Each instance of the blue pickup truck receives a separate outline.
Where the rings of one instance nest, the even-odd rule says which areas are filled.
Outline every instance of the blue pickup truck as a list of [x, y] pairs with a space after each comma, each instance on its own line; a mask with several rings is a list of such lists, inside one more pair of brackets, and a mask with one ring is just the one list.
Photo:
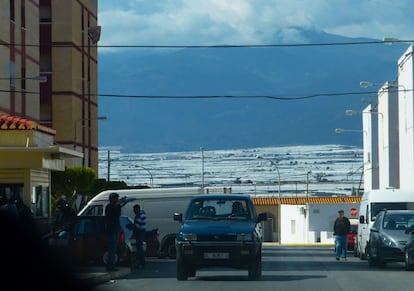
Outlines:
[[180, 222], [181, 226], [176, 238], [176, 254], [177, 280], [185, 280], [196, 275], [196, 269], [210, 267], [227, 267], [248, 270], [248, 276], [250, 280], [258, 280], [261, 276], [261, 265], [263, 234], [261, 222], [267, 219], [265, 212], [257, 215], [255, 208], [249, 195], [233, 194], [203, 194], [192, 197], [185, 214], [179, 213], [174, 213], [174, 220]]

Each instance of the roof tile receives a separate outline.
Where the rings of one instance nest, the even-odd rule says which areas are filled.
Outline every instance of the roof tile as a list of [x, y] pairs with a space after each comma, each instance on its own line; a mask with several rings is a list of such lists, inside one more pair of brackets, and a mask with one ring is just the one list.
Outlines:
[[45, 132], [51, 134], [56, 134], [55, 130], [51, 128], [43, 126], [39, 124], [34, 121], [23, 118], [18, 117], [5, 114], [0, 114], [0, 130], [24, 130], [33, 129]]
[[252, 200], [255, 205], [263, 205], [261, 206], [270, 205], [286, 204], [291, 205], [299, 205], [308, 203], [311, 204], [331, 204], [354, 203], [360, 203], [362, 197], [348, 196], [337, 196], [333, 197], [333, 196], [329, 197], [323, 196], [313, 196], [308, 198], [304, 197], [284, 197], [279, 199], [278, 197], [253, 197]]

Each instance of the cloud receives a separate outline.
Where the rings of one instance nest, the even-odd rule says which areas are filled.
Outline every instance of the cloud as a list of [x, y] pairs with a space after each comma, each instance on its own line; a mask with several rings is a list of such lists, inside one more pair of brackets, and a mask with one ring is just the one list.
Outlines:
[[401, 0], [397, 1], [381, 0], [362, 1], [356, 0], [315, 0], [311, 1], [301, 0], [234, 0], [230, 1], [216, 0], [143, 0], [125, 1], [99, 0], [99, 23], [103, 26], [100, 45], [206, 45], [229, 44], [256, 44], [286, 42], [299, 42], [304, 41], [301, 37], [292, 27], [315, 28], [331, 33], [352, 37], [367, 37], [380, 39], [385, 36], [389, 36], [406, 39], [410, 39], [414, 22], [412, 15], [414, 11], [411, 0]]

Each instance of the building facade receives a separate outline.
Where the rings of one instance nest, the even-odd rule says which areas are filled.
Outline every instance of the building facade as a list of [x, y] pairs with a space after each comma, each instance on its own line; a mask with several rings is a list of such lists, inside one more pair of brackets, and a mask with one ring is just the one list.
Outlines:
[[56, 129], [55, 142], [83, 153], [83, 159], [75, 158], [69, 161], [70, 165], [92, 167], [97, 174], [98, 166], [98, 121], [97, 56], [97, 43], [100, 33], [100, 28], [97, 24], [97, 0], [76, 0], [72, 1], [58, 0], [39, 0], [40, 52], [40, 70], [42, 75], [47, 77], [47, 82], [41, 84], [40, 91], [40, 124]]
[[269, 197], [253, 197], [252, 199], [258, 213], [267, 212], [268, 218], [263, 224], [264, 241], [269, 242], [277, 242], [283, 244], [298, 244], [321, 243], [334, 244], [333, 228], [333, 224], [338, 215], [337, 213], [340, 209], [344, 210], [348, 218], [358, 218], [358, 213], [359, 205], [361, 201], [361, 196], [311, 196], [309, 197], [285, 197], [281, 198]]
[[19, 194], [26, 204], [31, 206], [34, 214], [46, 217], [50, 215], [50, 187], [52, 171], [63, 171], [66, 166], [82, 166], [91, 167], [98, 175], [98, 122], [97, 71], [97, 44], [100, 34], [100, 28], [97, 24], [97, 0], [2, 0], [0, 10], [0, 198], [4, 199]]

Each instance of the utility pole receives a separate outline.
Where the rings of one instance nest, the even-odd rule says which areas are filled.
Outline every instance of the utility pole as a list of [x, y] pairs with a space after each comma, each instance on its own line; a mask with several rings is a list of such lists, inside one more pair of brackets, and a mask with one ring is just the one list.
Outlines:
[[108, 150], [107, 153], [107, 164], [108, 162], [107, 167], [107, 182], [110, 182], [110, 163], [111, 165], [110, 158], [110, 150]]
[[204, 148], [202, 147], [200, 148], [201, 152], [202, 166], [202, 190], [204, 194]]

